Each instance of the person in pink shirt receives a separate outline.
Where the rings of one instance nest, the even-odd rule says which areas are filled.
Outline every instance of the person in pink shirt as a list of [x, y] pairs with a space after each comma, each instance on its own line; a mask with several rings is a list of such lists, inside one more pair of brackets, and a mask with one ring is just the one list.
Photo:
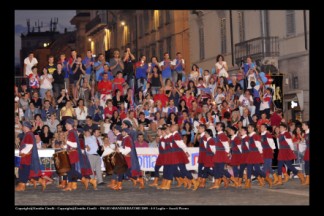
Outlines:
[[141, 147], [139, 148], [145, 147], [149, 147], [148, 143], [144, 140], [144, 135], [141, 133], [140, 132], [137, 136], [137, 140], [135, 142], [135, 147], [137, 148]]

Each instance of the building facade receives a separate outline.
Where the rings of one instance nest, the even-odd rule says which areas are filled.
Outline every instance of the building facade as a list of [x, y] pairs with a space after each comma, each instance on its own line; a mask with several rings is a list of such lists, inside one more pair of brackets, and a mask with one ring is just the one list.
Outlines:
[[[309, 11], [303, 10], [193, 10], [189, 12], [190, 40], [190, 56], [191, 62], [196, 64], [201, 68], [210, 70], [215, 66], [217, 54], [222, 54], [227, 62], [231, 73], [236, 72], [240, 66], [242, 60], [250, 56], [261, 66], [269, 62], [275, 65], [283, 76], [283, 89], [284, 95], [283, 102], [284, 114], [287, 119], [292, 119], [309, 120]], [[298, 106], [291, 108], [292, 101], [297, 102]]]

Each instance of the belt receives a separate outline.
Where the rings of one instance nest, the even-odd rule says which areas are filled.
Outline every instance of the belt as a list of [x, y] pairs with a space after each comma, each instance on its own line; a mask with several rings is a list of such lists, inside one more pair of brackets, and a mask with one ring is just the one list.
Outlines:
[[92, 155], [99, 156], [98, 154], [90, 154]]

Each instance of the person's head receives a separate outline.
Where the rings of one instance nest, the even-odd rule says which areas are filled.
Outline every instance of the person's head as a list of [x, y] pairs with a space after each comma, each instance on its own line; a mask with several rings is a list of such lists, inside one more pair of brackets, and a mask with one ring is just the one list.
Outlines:
[[84, 100], [83, 99], [79, 99], [77, 103], [79, 107], [80, 106], [84, 106]]
[[57, 67], [57, 71], [61, 72], [62, 68], [62, 64], [60, 63], [59, 63], [55, 66]]
[[240, 132], [241, 137], [242, 136], [247, 135], [247, 128], [245, 127], [241, 127]]
[[102, 61], [101, 62], [105, 60], [105, 58], [104, 54], [100, 53], [98, 55], [98, 61]]
[[54, 62], [54, 56], [50, 55], [48, 58], [48, 60], [49, 64], [53, 64]]
[[37, 66], [33, 66], [31, 69], [33, 73], [33, 74], [37, 74], [37, 70], [38, 70]]
[[164, 54], [164, 59], [166, 60], [170, 58], [169, 55], [168, 51], [167, 53], [166, 51]]
[[256, 121], [257, 123], [258, 117], [255, 113], [252, 117], [252, 119], [255, 123]]
[[231, 134], [232, 136], [235, 135], [238, 129], [236, 127], [232, 126], [227, 128], [229, 129], [227, 130], [230, 136]]
[[179, 131], [178, 130], [178, 124], [172, 124], [170, 128], [171, 132]]
[[256, 125], [254, 124], [249, 124], [248, 127], [248, 132], [251, 133], [256, 131]]
[[90, 50], [88, 50], [86, 54], [88, 58], [91, 58], [92, 56], [92, 51]]
[[122, 78], [123, 77], [123, 73], [121, 71], [117, 71], [116, 76], [118, 78]]
[[224, 61], [224, 57], [222, 55], [218, 55], [216, 58], [216, 61], [219, 62]]
[[56, 127], [58, 133], [63, 131], [63, 126], [60, 124], [59, 123]]
[[243, 116], [248, 116], [249, 115], [249, 111], [248, 108], [245, 107], [243, 110]]
[[77, 54], [76, 50], [71, 50], [71, 55], [74, 60], [77, 56]]
[[54, 121], [56, 119], [56, 115], [57, 114], [53, 113], [51, 114], [50, 115], [50, 120]]
[[86, 124], [90, 126], [91, 124], [92, 126], [92, 117], [90, 116], [86, 116]]
[[302, 124], [302, 128], [305, 132], [306, 131], [309, 129], [309, 121], [304, 121]]
[[176, 54], [176, 58], [179, 59], [183, 58], [182, 57], [182, 56], [181, 52], [177, 52]]
[[[104, 66], [103, 67], [105, 73], [106, 71], [106, 74], [109, 70], [109, 65], [108, 64], [104, 64]], [[108, 75], [108, 74], [107, 73], [107, 75]]]
[[142, 120], [146, 119], [145, 118], [145, 116], [144, 112], [140, 112], [139, 114], [139, 118]]
[[252, 63], [252, 59], [249, 55], [247, 58], [247, 63], [250, 64]]
[[71, 118], [67, 118], [69, 119], [66, 119], [65, 123], [65, 127], [68, 131], [72, 129], [73, 129], [74, 124], [74, 120]]
[[29, 121], [25, 121], [24, 123], [23, 121], [22, 128], [24, 132], [25, 133], [26, 133], [31, 130], [33, 126], [32, 125]]
[[85, 137], [90, 137], [91, 135], [91, 134], [90, 130], [85, 130], [84, 133]]
[[171, 79], [167, 78], [165, 81], [165, 86], [172, 86], [172, 84]]
[[35, 105], [34, 102], [29, 102], [29, 109], [34, 110], [35, 109]]
[[218, 122], [216, 125], [216, 129], [219, 133], [220, 132], [225, 130], [225, 124], [222, 122]]
[[287, 125], [284, 123], [280, 123], [279, 130], [282, 134], [284, 132], [287, 131]]
[[205, 132], [206, 128], [206, 125], [204, 124], [200, 124], [198, 128], [198, 133], [202, 133]]
[[191, 131], [192, 129], [191, 124], [189, 122], [185, 122], [184, 127], [185, 130], [187, 131]]
[[93, 132], [93, 134], [95, 137], [99, 137], [101, 134], [101, 133], [100, 129], [96, 128]]
[[31, 59], [34, 58], [34, 53], [33, 52], [29, 52], [28, 57], [29, 58]]
[[113, 104], [112, 99], [108, 99], [106, 102], [106, 105], [109, 107], [113, 107]]
[[117, 50], [116, 49], [113, 53], [114, 58], [119, 58], [120, 56], [120, 52]]
[[82, 59], [81, 55], [78, 55], [77, 58], [77, 63], [80, 64], [81, 64], [82, 60]]
[[62, 54], [60, 54], [60, 60], [63, 62], [65, 60], [66, 56], [64, 53]]
[[46, 67], [45, 68], [44, 66], [42, 71], [44, 75], [48, 74], [48, 71]]
[[50, 130], [48, 125], [44, 125], [41, 130], [43, 133], [48, 133]]
[[45, 100], [44, 103], [44, 107], [45, 109], [49, 109], [50, 105], [50, 101], [49, 100]]
[[182, 107], [186, 107], [186, 101], [182, 99], [180, 100], [180, 104]]
[[137, 137], [138, 141], [138, 142], [142, 143], [144, 140], [144, 135], [141, 133], [139, 133]]
[[69, 108], [72, 107], [72, 101], [71, 100], [67, 100], [65, 107]]

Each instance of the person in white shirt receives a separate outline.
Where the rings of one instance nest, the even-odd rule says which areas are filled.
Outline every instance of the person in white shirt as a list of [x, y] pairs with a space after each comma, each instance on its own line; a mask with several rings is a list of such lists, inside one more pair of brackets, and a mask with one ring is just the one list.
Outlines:
[[228, 67], [226, 61], [224, 61], [224, 57], [222, 55], [218, 55], [216, 58], [217, 63], [216, 61], [215, 65], [217, 74], [220, 78], [222, 76], [228, 78], [228, 71], [227, 73]]
[[84, 107], [84, 103], [83, 99], [79, 99], [78, 103], [78, 107], [76, 109], [75, 107], [76, 118], [77, 116], [78, 123], [80, 126], [84, 126], [86, 122], [85, 123], [86, 118], [88, 115], [88, 109], [85, 105]]
[[178, 81], [176, 80], [186, 80], [184, 79], [186, 75], [184, 70], [185, 68], [185, 62], [183, 58], [182, 59], [182, 54], [179, 52], [176, 53], [176, 58], [172, 61], [171, 65], [175, 66], [174, 67], [174, 69], [172, 73], [172, 81], [174, 84]]
[[52, 97], [53, 96], [52, 87], [52, 83], [54, 80], [52, 75], [48, 73], [47, 67], [46, 69], [44, 66], [43, 70], [43, 74], [40, 78], [40, 96], [42, 100], [45, 96], [45, 92], [48, 90], [52, 91], [51, 92]]
[[256, 108], [253, 104], [253, 99], [252, 95], [251, 95], [249, 90], [245, 90], [245, 93], [240, 96], [239, 99], [239, 107], [241, 117], [243, 114], [243, 110], [246, 106], [250, 112], [251, 117], [255, 114], [255, 110]]
[[34, 57], [34, 53], [32, 52], [30, 52], [26, 58], [24, 60], [24, 76], [27, 77], [32, 73], [32, 67], [37, 65], [38, 63], [37, 59]]

